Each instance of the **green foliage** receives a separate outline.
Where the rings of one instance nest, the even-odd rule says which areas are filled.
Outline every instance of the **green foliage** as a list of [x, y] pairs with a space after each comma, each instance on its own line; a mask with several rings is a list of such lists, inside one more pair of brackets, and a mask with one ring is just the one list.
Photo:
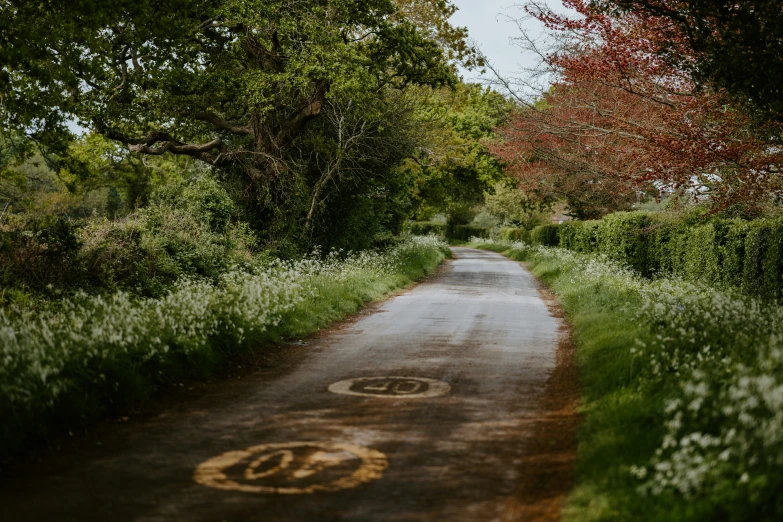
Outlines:
[[184, 378], [204, 378], [216, 373], [231, 357], [285, 337], [302, 336], [358, 310], [365, 301], [378, 298], [433, 271], [449, 252], [445, 244], [434, 238], [407, 238], [383, 252], [331, 254], [324, 259], [309, 258], [293, 262], [274, 261], [226, 273], [214, 282], [190, 278], [181, 279], [171, 291], [158, 298], [136, 299], [124, 292], [101, 296], [76, 295], [59, 302], [55, 310], [39, 312], [28, 309], [16, 310], [12, 317], [0, 308], [0, 414], [6, 420], [0, 424], [0, 456], [9, 456], [55, 429], [71, 429], [106, 412], [115, 411], [135, 401], [146, 398], [160, 388]]
[[151, 198], [156, 207], [166, 207], [187, 212], [206, 222], [211, 229], [218, 231], [226, 230], [232, 218], [236, 219], [239, 214], [239, 209], [227, 192], [212, 176], [203, 176], [186, 183], [178, 184], [168, 184], [157, 191]]
[[640, 212], [618, 212], [596, 221], [574, 221], [552, 226], [558, 230], [559, 239], [555, 243], [552, 237], [534, 229], [530, 239], [535, 244], [556, 245], [579, 252], [603, 254], [614, 260], [624, 263], [646, 276], [658, 274], [674, 274], [692, 281], [698, 281], [724, 288], [735, 287], [765, 299], [783, 299], [783, 221], [774, 217], [749, 221], [714, 218], [709, 220], [697, 217], [675, 218], [660, 213]]
[[651, 223], [649, 215], [645, 213], [620, 213], [607, 215], [599, 224], [596, 246], [598, 250], [613, 259], [622, 259], [632, 267], [641, 273], [648, 275], [650, 271], [647, 239]]
[[541, 225], [532, 229], [530, 233], [530, 238], [532, 243], [548, 246], [556, 246], [559, 242], [559, 229], [558, 225], [550, 224], [548, 225]]
[[425, 235], [434, 234], [438, 236], [445, 237], [446, 226], [444, 223], [436, 222], [413, 222], [409, 225], [408, 232], [414, 235]]
[[742, 287], [750, 293], [769, 299], [783, 298], [783, 223], [779, 220], [759, 220], [751, 223], [745, 242], [745, 258]]
[[504, 227], [499, 228], [499, 238], [503, 241], [515, 241], [530, 242], [530, 232], [528, 229], [520, 228]]
[[551, 205], [546, 205], [529, 197], [510, 182], [495, 183], [491, 193], [485, 194], [485, 206], [488, 212], [504, 224], [519, 226], [529, 230], [539, 225], [545, 224], [547, 220], [546, 211], [551, 209]]
[[111, 186], [108, 192], [106, 204], [106, 214], [109, 219], [115, 219], [118, 215], [123, 205], [123, 200], [115, 186]]
[[470, 225], [456, 225], [448, 230], [447, 235], [448, 239], [452, 239], [464, 241], [469, 241], [472, 237], [485, 238], [490, 238], [490, 230], [489, 228]]
[[563, 223], [559, 226], [559, 243], [562, 247], [581, 252], [592, 252], [596, 250], [598, 229], [601, 221], [578, 221], [574, 220]]
[[[620, 264], [595, 255], [586, 255], [563, 249], [512, 243], [481, 242], [473, 244], [525, 262], [552, 287], [566, 311], [572, 328], [580, 371], [582, 424], [578, 435], [577, 482], [564, 507], [563, 519], [568, 522], [591, 522], [625, 520], [652, 522], [720, 520], [773, 522], [781, 519], [783, 508], [778, 495], [781, 485], [780, 397], [783, 356], [781, 349], [782, 317], [776, 303], [766, 303], [735, 291], [720, 291], [706, 285], [669, 277], [645, 278]], [[692, 237], [710, 243], [732, 226], [720, 222], [713, 230], [703, 225], [694, 226]], [[769, 243], [762, 237], [775, 228], [769, 223], [757, 223], [757, 243], [763, 252], [769, 252]], [[697, 267], [706, 267], [711, 261], [698, 261]]]
[[446, 217], [447, 221], [446, 226], [446, 234], [447, 238], [456, 239], [456, 227], [461, 226], [465, 226], [472, 222], [476, 215], [476, 211], [472, 205], [464, 203], [453, 203], [448, 207]]
[[[71, 190], [115, 186], [123, 198], [127, 213], [147, 204], [157, 177], [167, 178], [172, 156], [191, 162], [213, 167], [266, 247], [291, 256], [318, 245], [361, 249], [398, 230], [413, 211], [414, 183], [409, 171], [397, 167], [424, 146], [427, 124], [442, 118], [444, 100], [459, 82], [448, 56], [477, 61], [462, 29], [452, 27], [447, 19], [455, 8], [447, 1], [428, 2], [335, 0], [298, 2], [247, 0], [206, 1], [180, 0], [162, 5], [144, 1], [112, 0], [97, 6], [90, 2], [31, 4], [17, 0], [0, 5], [0, 92], [0, 125], [16, 138], [1, 148], [2, 158], [29, 158], [36, 143]], [[489, 132], [494, 124], [482, 108], [461, 130], [460, 151], [478, 148], [477, 132]], [[493, 161], [488, 153], [459, 166], [464, 176]], [[74, 119], [91, 132], [74, 142], [67, 125]], [[107, 212], [112, 219], [119, 216], [115, 197]], [[502, 96], [487, 93], [475, 97], [477, 103]], [[445, 90], [428, 100], [431, 88]]]
[[742, 221], [736, 220], [730, 222], [725, 225], [724, 240], [719, 249], [720, 266], [722, 267], [721, 281], [727, 286], [740, 287], [742, 286], [746, 249], [746, 238], [750, 227], [749, 223]]
[[118, 220], [92, 219], [82, 223], [58, 217], [18, 215], [0, 230], [0, 263], [3, 267], [2, 286], [49, 294], [55, 290], [73, 291], [79, 288], [93, 292], [105, 292], [120, 289], [140, 296], [159, 296], [165, 294], [174, 282], [183, 276], [215, 278], [235, 265], [252, 261], [257, 239], [248, 226], [237, 219], [238, 209], [222, 187], [211, 178], [199, 178], [191, 182], [169, 186], [154, 195], [152, 204]]
[[426, 132], [421, 137], [419, 150], [404, 167], [411, 172], [416, 181], [416, 199], [419, 206], [447, 213], [454, 207], [473, 206], [482, 202], [484, 193], [492, 190], [499, 181], [506, 179], [499, 161], [489, 153], [485, 141], [494, 138], [496, 127], [504, 122], [510, 113], [510, 103], [496, 92], [478, 85], [458, 84], [455, 90], [421, 91], [421, 95], [427, 100], [420, 110], [421, 125]]
[[45, 216], [22, 219], [14, 219], [7, 225], [0, 227], [0, 281], [3, 287], [18, 286], [21, 281], [29, 289], [40, 292], [47, 292], [53, 285], [68, 281], [80, 272], [79, 253], [82, 247], [79, 228], [64, 218]]

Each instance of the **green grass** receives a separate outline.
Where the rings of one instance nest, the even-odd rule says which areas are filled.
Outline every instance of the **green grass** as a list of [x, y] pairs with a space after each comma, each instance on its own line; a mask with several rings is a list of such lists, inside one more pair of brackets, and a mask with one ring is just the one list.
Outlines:
[[[564, 521], [652, 520], [648, 502], [641, 502], [636, 491], [638, 483], [629, 473], [630, 465], [644, 465], [657, 447], [662, 435], [662, 417], [661, 406], [654, 396], [646, 396], [640, 393], [633, 377], [633, 359], [629, 350], [637, 338], [649, 336], [650, 332], [640, 328], [633, 312], [638, 296], [623, 294], [609, 287], [584, 287], [572, 282], [568, 272], [563, 272], [555, 261], [539, 262], [529, 260], [531, 271], [551, 287], [561, 302], [572, 326], [573, 338], [577, 348], [577, 363], [580, 371], [583, 423], [579, 431], [577, 475], [577, 486], [570, 496], [564, 511]], [[515, 258], [523, 257], [517, 252]]]
[[[631, 474], [632, 466], [649, 466], [664, 437], [668, 416], [664, 406], [670, 398], [681, 396], [682, 380], [687, 382], [685, 373], [652, 378], [641, 357], [635, 357], [631, 349], [641, 341], [651, 346], [656, 345], [656, 334], [667, 335], [666, 325], [656, 325], [654, 321], [640, 320], [644, 288], [655, 283], [646, 283], [640, 278], [637, 286], [611, 283], [611, 275], [591, 279], [582, 276], [584, 263], [563, 262], [556, 254], [540, 255], [534, 249], [508, 244], [478, 242], [467, 245], [500, 253], [512, 259], [526, 262], [532, 273], [549, 285], [562, 304], [572, 327], [580, 376], [582, 424], [578, 432], [576, 483], [563, 508], [563, 521], [568, 522], [659, 522], [720, 520], [734, 521], [779, 520], [780, 501], [776, 499], [780, 473], [780, 464], [768, 465], [758, 471], [760, 478], [754, 487], [740, 486], [730, 473], [718, 474], [714, 484], [710, 483], [695, 495], [689, 496], [667, 490], [655, 495], [641, 490], [641, 480]], [[711, 340], [714, 348], [731, 350], [733, 341], [728, 332], [723, 340], [719, 331]], [[720, 433], [723, 427], [712, 419], [706, 428], [697, 427], [705, 432]], [[761, 449], [763, 455], [774, 462], [777, 448]], [[682, 342], [680, 350], [689, 348]]]
[[564, 521], [590, 521], [651, 520], [648, 502], [641, 502], [635, 488], [639, 485], [628, 472], [631, 465], [644, 465], [655, 450], [662, 436], [660, 406], [655, 399], [639, 392], [633, 376], [633, 359], [629, 350], [637, 338], [649, 336], [650, 332], [640, 327], [633, 311], [638, 304], [638, 296], [619, 292], [611, 287], [585, 287], [573, 281], [570, 274], [554, 259], [538, 260], [503, 244], [472, 244], [471, 246], [500, 253], [516, 261], [526, 261], [533, 274], [550, 286], [560, 301], [568, 317], [576, 346], [582, 396], [581, 405], [583, 421], [578, 434], [577, 482], [564, 509]]
[[310, 334], [361, 309], [366, 303], [381, 299], [396, 290], [410, 285], [433, 272], [444, 259], [452, 257], [449, 248], [421, 250], [407, 257], [396, 272], [370, 277], [362, 276], [339, 282], [327, 277], [319, 277], [314, 281], [317, 291], [317, 298], [301, 301], [290, 311], [285, 313], [279, 325], [269, 329], [266, 334], [265, 341], [276, 342], [286, 338], [295, 338]]

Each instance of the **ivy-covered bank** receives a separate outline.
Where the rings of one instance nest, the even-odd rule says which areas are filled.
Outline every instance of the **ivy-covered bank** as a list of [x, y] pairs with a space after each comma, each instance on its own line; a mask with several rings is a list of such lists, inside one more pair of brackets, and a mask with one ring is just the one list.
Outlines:
[[364, 303], [432, 272], [449, 253], [447, 245], [434, 237], [407, 237], [384, 252], [341, 253], [334, 251], [324, 258], [314, 256], [291, 262], [275, 261], [250, 269], [228, 271], [216, 280], [183, 278], [161, 298], [139, 298], [122, 291], [105, 296], [81, 294], [61, 300], [54, 311], [33, 311], [15, 307], [0, 311], [0, 428], [0, 456], [10, 455], [54, 427], [70, 427], [147, 396], [160, 387], [185, 377], [206, 377], [218, 369], [233, 355], [281, 338], [305, 335], [355, 311]]
[[506, 231], [504, 239], [521, 239], [536, 244], [564, 247], [577, 252], [606, 254], [609, 258], [628, 265], [643, 275], [669, 274], [723, 288], [733, 287], [740, 288], [749, 294], [767, 299], [783, 298], [783, 220], [770, 218], [751, 221], [736, 219], [688, 220], [664, 214], [638, 211], [610, 214], [600, 220], [567, 222], [559, 225], [547, 225], [538, 227], [522, 237], [511, 237], [514, 232]]
[[584, 421], [579, 434], [577, 484], [566, 505], [564, 518], [567, 522], [622, 521], [647, 522], [700, 522], [705, 520], [771, 522], [783, 519], [783, 500], [779, 494], [783, 486], [783, 309], [735, 289], [721, 290], [672, 276], [648, 278], [609, 257], [578, 253], [570, 250], [522, 243], [474, 240], [472, 246], [496, 251], [514, 259], [526, 261], [534, 273], [549, 284], [562, 302], [573, 328], [582, 385]]

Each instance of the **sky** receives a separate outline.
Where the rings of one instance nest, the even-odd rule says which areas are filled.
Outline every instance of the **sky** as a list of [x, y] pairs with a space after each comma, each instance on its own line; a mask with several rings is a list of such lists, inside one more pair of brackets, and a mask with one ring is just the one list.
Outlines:
[[[515, 22], [508, 20], [508, 17], [519, 18], [525, 14], [521, 6], [524, 0], [451, 0], [459, 9], [451, 19], [453, 25], [467, 27], [471, 39], [491, 61], [501, 74], [513, 76], [523, 68], [536, 66], [537, 62], [532, 54], [526, 53], [512, 43], [511, 39], [520, 35], [520, 31]], [[537, 37], [543, 33], [541, 24], [534, 20], [526, 20], [523, 26], [530, 34]], [[477, 81], [482, 79], [477, 72], [461, 70], [466, 81]], [[564, 11], [560, 0], [547, 0], [543, 2], [556, 11]]]

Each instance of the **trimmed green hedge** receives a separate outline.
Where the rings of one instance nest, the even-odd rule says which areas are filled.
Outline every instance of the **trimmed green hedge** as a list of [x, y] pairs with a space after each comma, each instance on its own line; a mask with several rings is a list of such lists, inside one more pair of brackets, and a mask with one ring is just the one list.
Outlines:
[[435, 234], [439, 236], [445, 236], [446, 226], [445, 224], [437, 222], [412, 222], [409, 227], [409, 232], [414, 235], [422, 235]]
[[717, 219], [698, 224], [676, 220], [666, 215], [643, 212], [621, 212], [609, 215], [599, 221], [572, 221], [557, 225], [547, 225], [533, 229], [530, 239], [531, 243], [562, 247], [577, 251], [600, 253], [627, 264], [648, 277], [658, 273], [678, 275], [687, 279], [722, 287], [731, 286], [740, 288], [753, 295], [768, 299], [783, 298], [783, 219], [763, 219], [752, 221]]
[[[486, 238], [490, 238], [490, 229], [486, 227], [467, 225], [456, 225], [448, 226], [444, 224], [436, 222], [412, 222], [409, 226], [409, 232], [414, 235], [423, 235], [434, 234], [452, 239], [467, 241], [472, 237]], [[519, 238], [514, 238], [510, 240], [516, 240]]]
[[543, 225], [533, 228], [530, 234], [531, 243], [540, 244], [548, 246], [559, 246], [559, 225], [553, 224], [548, 225]]
[[522, 228], [503, 227], [499, 229], [499, 235], [501, 240], [508, 241], [521, 241], [530, 242], [530, 231]]
[[486, 227], [482, 227], [469, 225], [457, 225], [448, 229], [448, 238], [453, 239], [467, 241], [472, 237], [486, 238], [490, 238], [490, 229]]

